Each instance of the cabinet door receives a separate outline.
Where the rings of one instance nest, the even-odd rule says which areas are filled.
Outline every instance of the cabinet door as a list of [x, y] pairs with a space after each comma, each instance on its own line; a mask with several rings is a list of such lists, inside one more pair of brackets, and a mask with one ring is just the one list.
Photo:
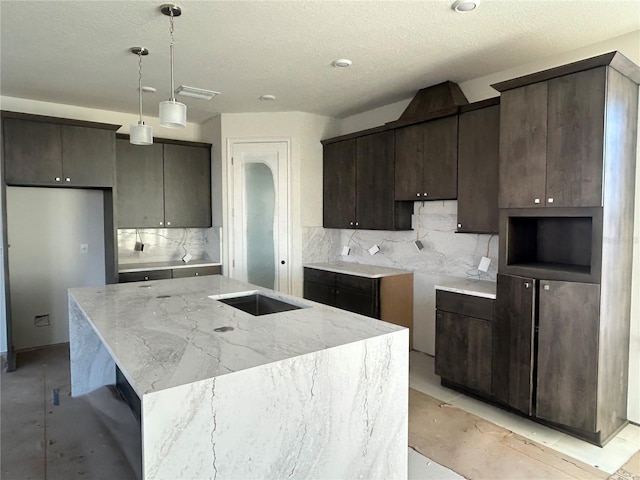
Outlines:
[[545, 198], [547, 134], [547, 83], [543, 82], [502, 92], [500, 106], [499, 200], [499, 208], [515, 208], [544, 206]]
[[60, 125], [41, 122], [36, 122], [18, 119], [7, 118], [3, 120], [3, 139], [6, 183], [12, 185], [52, 185], [61, 183], [62, 167], [62, 153]]
[[356, 222], [359, 229], [395, 230], [394, 169], [394, 131], [388, 131], [356, 138]]
[[597, 381], [599, 306], [599, 285], [591, 284], [544, 280], [540, 282], [539, 297], [539, 316], [537, 389], [536, 416], [542, 419], [588, 432], [596, 432], [597, 396]]
[[398, 201], [413, 201], [421, 199], [423, 188], [423, 160], [424, 124], [418, 124], [395, 130], [395, 193], [394, 198]]
[[131, 145], [127, 139], [116, 139], [116, 171], [117, 201], [116, 224], [117, 228], [164, 228], [163, 171], [163, 153], [162, 144], [155, 144], [147, 146]]
[[424, 154], [423, 187], [422, 198], [428, 200], [457, 199], [457, 187], [458, 149], [457, 145], [458, 137], [458, 116], [452, 116], [424, 123]]
[[528, 278], [498, 274], [497, 281], [496, 320], [494, 331], [493, 392], [496, 399], [506, 403], [528, 415], [532, 415], [533, 395], [533, 385], [535, 310], [535, 302], [536, 280]]
[[210, 152], [209, 148], [168, 144], [164, 144], [164, 214], [166, 227], [211, 227], [212, 223], [211, 186], [211, 171]]
[[355, 213], [356, 195], [356, 139], [343, 141], [325, 145], [323, 151], [323, 228], [339, 228], [343, 229], [354, 228], [356, 219]]
[[465, 233], [498, 233], [498, 169], [499, 147], [499, 124], [500, 108], [498, 104], [490, 107], [464, 113], [459, 116], [458, 159], [458, 192], [457, 231]]
[[365, 294], [361, 292], [343, 289], [336, 289], [335, 296], [335, 306], [338, 308], [374, 318], [379, 318], [379, 314], [374, 295]]
[[437, 310], [436, 315], [436, 338], [435, 373], [445, 379], [483, 393], [491, 394], [492, 346], [492, 322], [475, 318]]
[[335, 288], [330, 285], [307, 281], [305, 279], [304, 284], [303, 298], [327, 305], [335, 306]]
[[546, 206], [565, 207], [602, 207], [603, 151], [605, 111], [606, 67], [601, 67], [553, 79], [548, 82], [548, 130], [546, 192]]
[[115, 151], [115, 132], [102, 129], [63, 125], [61, 129], [62, 139], [62, 168], [63, 184], [67, 185], [89, 187], [112, 187], [114, 183]]

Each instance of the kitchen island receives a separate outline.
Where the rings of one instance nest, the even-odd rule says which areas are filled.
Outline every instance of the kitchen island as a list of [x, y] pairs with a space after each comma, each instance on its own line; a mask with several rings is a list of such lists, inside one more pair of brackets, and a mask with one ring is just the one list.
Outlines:
[[[144, 479], [247, 478], [407, 478], [408, 348], [408, 329], [312, 302], [280, 294], [217, 275], [75, 289], [69, 291], [72, 396], [80, 396], [105, 385], [115, 384], [116, 365], [141, 401], [143, 473]], [[300, 308], [257, 317], [220, 301], [233, 294], [259, 291]]]

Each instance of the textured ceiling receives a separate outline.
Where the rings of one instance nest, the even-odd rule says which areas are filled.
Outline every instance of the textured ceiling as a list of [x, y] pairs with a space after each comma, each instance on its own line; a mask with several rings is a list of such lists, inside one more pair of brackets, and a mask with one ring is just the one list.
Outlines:
[[[449, 1], [180, 1], [184, 14], [175, 20], [175, 86], [183, 84], [222, 92], [210, 102], [178, 97], [189, 106], [189, 121], [201, 122], [217, 114], [227, 112], [302, 111], [341, 118], [412, 96], [418, 89], [447, 80], [458, 83], [597, 42], [640, 29], [640, 1], [514, 0], [484, 0], [475, 12], [460, 15], [451, 10]], [[137, 113], [137, 57], [128, 52], [131, 46], [146, 46], [151, 52], [143, 61], [143, 83], [158, 88], [156, 94], [145, 94], [145, 115], [157, 116], [157, 102], [169, 97], [169, 19], [158, 11], [161, 2], [135, 1], [1, 1], [0, 6], [1, 75], [0, 91], [2, 95], [125, 112]], [[350, 58], [354, 65], [348, 69], [333, 68], [330, 63], [337, 58]], [[257, 98], [264, 93], [278, 96], [275, 102], [265, 102]]]

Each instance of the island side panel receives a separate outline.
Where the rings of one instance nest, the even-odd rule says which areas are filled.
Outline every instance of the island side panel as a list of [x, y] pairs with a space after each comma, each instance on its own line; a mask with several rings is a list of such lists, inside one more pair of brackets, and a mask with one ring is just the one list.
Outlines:
[[84, 313], [80, 308], [73, 296], [70, 293], [68, 298], [69, 312], [70, 363], [71, 379], [71, 392], [73, 397], [83, 395], [103, 386], [115, 384], [115, 363]]
[[146, 395], [142, 399], [143, 455], [145, 480], [177, 478], [342, 478], [407, 478], [408, 412], [408, 329], [369, 339]]

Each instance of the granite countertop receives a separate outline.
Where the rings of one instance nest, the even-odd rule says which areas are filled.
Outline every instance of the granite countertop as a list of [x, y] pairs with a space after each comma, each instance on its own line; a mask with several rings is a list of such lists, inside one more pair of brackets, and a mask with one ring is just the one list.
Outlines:
[[202, 259], [196, 260], [195, 259], [188, 263], [179, 260], [175, 261], [156, 262], [121, 264], [118, 267], [118, 273], [124, 273], [160, 270], [182, 268], [213, 266], [220, 266], [221, 263]]
[[496, 282], [484, 280], [478, 280], [467, 278], [457, 278], [451, 277], [451, 280], [441, 280], [435, 285], [435, 289], [470, 295], [487, 298], [494, 299], [496, 298]]
[[[283, 295], [223, 276], [216, 275], [69, 289], [71, 314], [86, 317], [114, 360], [140, 397], [145, 394], [214, 377], [399, 331], [405, 328], [289, 295]], [[262, 289], [281, 298], [309, 307], [301, 309], [256, 317], [209, 297], [209, 296]]]
[[322, 263], [312, 263], [302, 265], [305, 267], [334, 272], [370, 278], [376, 278], [399, 275], [414, 273], [410, 270], [406, 270], [351, 262], [324, 262]]

